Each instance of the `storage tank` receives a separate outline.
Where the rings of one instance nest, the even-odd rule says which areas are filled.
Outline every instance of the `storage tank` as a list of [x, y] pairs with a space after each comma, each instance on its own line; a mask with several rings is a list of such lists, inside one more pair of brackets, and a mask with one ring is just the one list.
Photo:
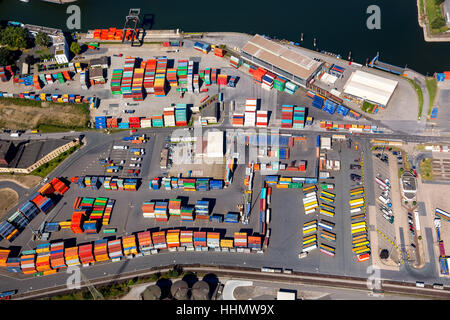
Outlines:
[[208, 283], [202, 280], [203, 281], [198, 281], [193, 285], [192, 290], [192, 300], [208, 300], [210, 299], [209, 294], [210, 289]]
[[183, 280], [180, 280], [176, 282], [171, 286], [171, 293], [173, 298], [177, 300], [189, 300], [188, 294], [189, 290], [189, 287], [187, 283]]
[[151, 285], [147, 287], [146, 288], [141, 294], [141, 299], [144, 300], [160, 300], [161, 296], [161, 289], [156, 285]]

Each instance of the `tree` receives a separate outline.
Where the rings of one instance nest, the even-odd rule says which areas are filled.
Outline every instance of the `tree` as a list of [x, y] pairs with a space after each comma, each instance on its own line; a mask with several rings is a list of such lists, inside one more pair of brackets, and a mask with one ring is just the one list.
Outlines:
[[32, 65], [33, 64], [35, 59], [34, 60], [34, 56], [31, 55], [27, 55], [24, 60], [28, 65]]
[[42, 32], [38, 32], [36, 36], [36, 41], [35, 39], [36, 44], [43, 47], [47, 47], [49, 46], [51, 41], [49, 36], [46, 34]]
[[10, 46], [8, 47], [17, 48], [25, 48], [29, 47], [30, 41], [30, 39], [27, 30], [23, 28], [9, 26], [2, 30], [1, 29], [0, 36], [0, 44]]
[[78, 55], [81, 51], [81, 47], [79, 43], [75, 42], [73, 42], [70, 47], [70, 51], [72, 52], [76, 55]]
[[15, 60], [13, 51], [9, 50], [8, 49], [4, 47], [0, 47], [0, 66], [5, 66], [13, 64]]
[[434, 29], [439, 29], [444, 26], [445, 26], [445, 19], [443, 17], [439, 16], [432, 20], [431, 22], [431, 27]]

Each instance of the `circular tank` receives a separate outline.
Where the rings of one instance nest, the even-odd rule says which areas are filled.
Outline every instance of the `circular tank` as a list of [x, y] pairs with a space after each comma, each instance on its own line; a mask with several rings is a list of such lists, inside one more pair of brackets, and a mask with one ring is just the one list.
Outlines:
[[171, 293], [174, 299], [179, 300], [188, 300], [189, 298], [188, 296], [189, 288], [188, 284], [184, 281], [182, 280], [178, 280], [178, 281], [171, 285]]
[[151, 285], [147, 287], [146, 288], [141, 294], [142, 301], [143, 300], [159, 300], [161, 297], [161, 289], [156, 285]]
[[210, 299], [209, 294], [210, 288], [208, 283], [202, 280], [195, 283], [192, 288], [192, 299], [195, 300], [208, 300]]

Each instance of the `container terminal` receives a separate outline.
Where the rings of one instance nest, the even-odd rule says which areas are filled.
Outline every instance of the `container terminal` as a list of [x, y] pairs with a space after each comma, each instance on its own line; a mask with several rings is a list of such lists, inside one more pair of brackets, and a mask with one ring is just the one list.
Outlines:
[[[448, 262], [445, 254], [447, 213], [446, 200], [429, 197], [435, 185], [422, 183], [420, 162], [426, 151], [433, 154], [433, 161], [445, 162], [448, 144], [442, 127], [430, 133], [424, 120], [417, 121], [418, 101], [407, 78], [415, 71], [379, 62], [379, 54], [367, 65], [306, 49], [291, 42], [271, 39], [267, 36], [232, 33], [185, 33], [180, 30], [145, 30], [139, 27], [140, 9], [131, 9], [122, 28], [94, 29], [68, 40], [60, 30], [28, 25], [31, 36], [41, 31], [51, 36], [55, 52], [54, 60], [30, 66], [0, 66], [0, 104], [9, 101], [88, 106], [90, 130], [64, 133], [64, 141], [81, 146], [38, 184], [21, 193], [17, 205], [2, 216], [0, 222], [0, 291], [13, 292], [12, 298], [28, 298], [51, 285], [63, 285], [67, 267], [82, 266], [83, 277], [94, 279], [101, 268], [105, 279], [116, 274], [145, 273], [149, 266], [189, 265], [194, 262], [232, 267], [251, 267], [263, 274], [282, 269], [346, 277], [366, 277], [367, 266], [375, 264], [381, 268], [383, 279], [394, 282], [407, 282], [421, 288], [414, 274], [428, 267], [437, 272], [427, 278], [427, 285], [440, 283], [444, 289], [448, 290]], [[2, 132], [0, 153], [2, 173], [30, 173], [63, 152], [37, 151], [24, 168], [17, 167], [21, 156], [18, 148], [33, 150], [29, 142], [39, 137], [40, 145], [46, 145], [59, 134], [42, 132], [31, 126], [21, 133]], [[71, 59], [68, 47], [73, 40], [85, 46], [84, 52]], [[444, 93], [448, 84], [447, 71], [438, 75]], [[431, 172], [440, 171], [435, 164]]]

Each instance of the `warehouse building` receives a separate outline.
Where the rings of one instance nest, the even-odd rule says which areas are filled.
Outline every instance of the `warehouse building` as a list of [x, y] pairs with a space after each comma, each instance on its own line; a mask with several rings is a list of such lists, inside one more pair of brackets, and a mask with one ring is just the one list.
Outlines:
[[317, 61], [311, 58], [297, 52], [287, 47], [265, 38], [259, 35], [255, 35], [242, 49], [242, 58], [253, 64], [260, 66], [301, 86], [306, 87], [306, 85], [320, 70], [323, 63]]
[[26, 24], [25, 27], [28, 31], [31, 37], [36, 38], [37, 33], [41, 32], [47, 34], [50, 38], [52, 42], [54, 49], [55, 60], [59, 64], [69, 63], [69, 51], [68, 44], [61, 29], [58, 29], [28, 24]]
[[0, 166], [8, 166], [10, 162], [14, 157], [15, 153], [15, 148], [14, 144], [10, 141], [0, 141]]
[[201, 113], [201, 120], [206, 122], [206, 124], [216, 124], [218, 121], [219, 116], [219, 112], [218, 103], [212, 103], [212, 104], [204, 108]]
[[357, 98], [373, 103], [382, 107], [386, 107], [399, 82], [397, 81], [374, 75], [373, 74], [357, 70], [351, 74], [349, 79], [344, 86], [344, 93]]

